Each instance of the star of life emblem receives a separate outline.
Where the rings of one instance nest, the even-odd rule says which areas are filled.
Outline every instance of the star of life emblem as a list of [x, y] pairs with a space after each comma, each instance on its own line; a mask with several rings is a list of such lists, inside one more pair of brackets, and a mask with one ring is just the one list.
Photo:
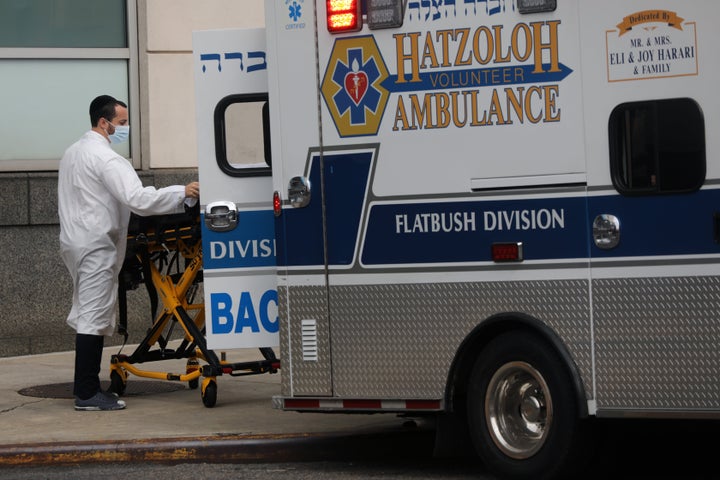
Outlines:
[[380, 84], [389, 76], [372, 36], [337, 40], [333, 50], [322, 86], [323, 95], [341, 136], [367, 135], [377, 133], [380, 122], [389, 94]]

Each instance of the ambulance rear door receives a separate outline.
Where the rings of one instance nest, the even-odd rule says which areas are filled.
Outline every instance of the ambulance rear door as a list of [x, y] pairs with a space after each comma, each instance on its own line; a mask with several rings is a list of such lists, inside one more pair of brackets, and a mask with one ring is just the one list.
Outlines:
[[193, 47], [201, 211], [202, 223], [203, 264], [207, 344], [211, 348], [231, 348], [272, 347], [278, 345], [276, 268], [267, 102], [267, 66], [264, 29], [198, 31], [193, 33]]

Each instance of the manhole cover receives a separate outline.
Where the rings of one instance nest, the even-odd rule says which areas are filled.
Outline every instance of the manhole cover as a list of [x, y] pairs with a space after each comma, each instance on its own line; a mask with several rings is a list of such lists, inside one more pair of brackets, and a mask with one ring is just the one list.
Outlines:
[[[155, 381], [128, 381], [124, 396], [137, 396], [164, 393], [185, 389], [186, 385], [182, 383]], [[59, 383], [35, 386], [24, 388], [18, 391], [19, 394], [32, 397], [47, 398], [70, 399], [74, 398], [72, 381], [64, 383]], [[110, 385], [110, 381], [103, 381], [101, 384], [103, 390], [107, 390]]]

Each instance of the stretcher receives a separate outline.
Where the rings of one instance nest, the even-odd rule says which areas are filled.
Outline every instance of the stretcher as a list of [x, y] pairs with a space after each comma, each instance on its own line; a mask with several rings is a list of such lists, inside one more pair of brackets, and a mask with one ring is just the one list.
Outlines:
[[[202, 256], [199, 208], [195, 207], [181, 214], [147, 217], [132, 216], [128, 229], [127, 252], [119, 281], [119, 332], [126, 338], [118, 353], [111, 356], [110, 373], [110, 390], [119, 395], [124, 395], [129, 374], [140, 377], [172, 381], [188, 382], [189, 388], [196, 389], [200, 386], [201, 400], [206, 407], [214, 407], [217, 399], [217, 377], [223, 375], [238, 376], [277, 372], [281, 365], [271, 348], [259, 348], [263, 360], [233, 363], [227, 362], [223, 352], [220, 357], [212, 350], [208, 349], [205, 339], [205, 318], [204, 303], [195, 299], [202, 281]], [[145, 337], [132, 354], [121, 354], [127, 340], [127, 292], [144, 283], [150, 297], [152, 324]], [[139, 368], [137, 364], [187, 358], [185, 373], [158, 372]]]

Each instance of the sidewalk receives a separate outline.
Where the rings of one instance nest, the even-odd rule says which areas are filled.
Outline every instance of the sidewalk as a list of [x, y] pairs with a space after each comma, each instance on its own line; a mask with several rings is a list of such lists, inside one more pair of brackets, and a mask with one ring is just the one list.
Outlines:
[[[192, 390], [184, 383], [148, 379], [129, 375], [125, 397], [127, 408], [119, 411], [75, 411], [70, 397], [73, 374], [74, 351], [30, 356], [0, 358], [0, 418], [4, 433], [0, 438], [0, 464], [27, 464], [32, 462], [57, 461], [65, 454], [69, 463], [89, 458], [95, 461], [112, 461], [120, 451], [131, 452], [144, 458], [151, 452], [160, 453], [164, 448], [167, 455], [199, 455], [198, 446], [214, 446], [223, 450], [243, 442], [248, 445], [315, 435], [343, 435], [381, 429], [400, 430], [407, 420], [392, 414], [352, 415], [289, 412], [273, 409], [271, 399], [280, 393], [280, 373], [234, 377], [227, 375], [217, 377], [218, 392], [216, 405], [209, 409], [202, 404], [199, 388]], [[185, 359], [161, 361], [136, 365], [144, 370], [185, 373]], [[228, 350], [227, 361], [234, 362], [260, 360], [262, 355], [256, 350]], [[106, 347], [100, 378], [104, 385], [109, 385], [109, 359], [120, 347]], [[132, 353], [135, 346], [125, 346], [123, 353]]]

